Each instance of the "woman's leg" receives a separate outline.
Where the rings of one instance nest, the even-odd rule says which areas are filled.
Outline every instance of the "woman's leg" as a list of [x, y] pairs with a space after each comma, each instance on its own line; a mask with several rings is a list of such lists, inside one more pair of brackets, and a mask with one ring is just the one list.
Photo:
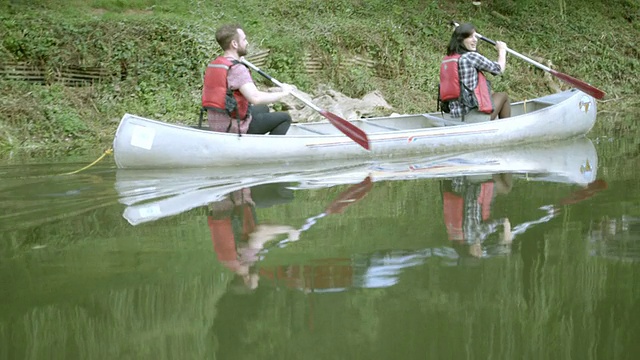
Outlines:
[[289, 128], [291, 123], [291, 116], [286, 112], [269, 112], [265, 113], [261, 112], [252, 112], [253, 119], [251, 122], [248, 129], [248, 134], [264, 134], [268, 133], [271, 135], [285, 135]]
[[492, 99], [494, 106], [494, 110], [491, 115], [491, 120], [498, 118], [502, 119], [510, 117], [511, 113], [511, 109], [509, 99], [507, 93], [502, 92], [492, 94]]

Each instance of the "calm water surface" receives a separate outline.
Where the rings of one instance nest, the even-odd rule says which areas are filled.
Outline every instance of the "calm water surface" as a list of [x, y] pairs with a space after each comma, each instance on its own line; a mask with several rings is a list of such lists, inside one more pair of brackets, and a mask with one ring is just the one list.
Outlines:
[[596, 137], [554, 144], [479, 153], [322, 168], [274, 168], [156, 172], [115, 170], [111, 157], [76, 175], [58, 175], [90, 164], [93, 159], [6, 161], [0, 168], [0, 282], [0, 359], [137, 359], [148, 358], [235, 359], [489, 359], [541, 358], [612, 359], [635, 358], [639, 349], [640, 275], [640, 158], [638, 140]]

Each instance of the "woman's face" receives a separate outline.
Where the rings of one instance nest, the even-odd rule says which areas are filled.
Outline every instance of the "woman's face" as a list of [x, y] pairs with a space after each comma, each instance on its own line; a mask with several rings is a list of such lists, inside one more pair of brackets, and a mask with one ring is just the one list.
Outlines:
[[463, 40], [463, 45], [467, 50], [472, 51], [476, 51], [477, 41], [476, 34], [475, 30], [471, 35]]

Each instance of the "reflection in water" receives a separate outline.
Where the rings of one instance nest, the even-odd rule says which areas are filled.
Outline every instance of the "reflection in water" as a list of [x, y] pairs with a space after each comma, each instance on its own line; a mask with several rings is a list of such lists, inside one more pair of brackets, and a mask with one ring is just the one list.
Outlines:
[[[234, 191], [223, 199], [209, 204], [210, 214], [208, 218], [208, 223], [215, 252], [219, 261], [226, 267], [241, 277], [246, 287], [254, 290], [258, 285], [258, 275], [251, 269], [259, 259], [259, 253], [264, 247], [266, 243], [272, 240], [279, 234], [288, 234], [293, 241], [297, 240], [299, 233], [293, 228], [285, 225], [259, 224], [255, 209], [258, 205], [267, 206], [291, 200], [293, 195], [286, 188], [286, 183], [277, 183], [257, 186], [253, 188], [245, 188]], [[260, 200], [256, 199], [256, 195], [261, 195]]]
[[[511, 225], [508, 218], [492, 219], [491, 214], [491, 208], [494, 198], [499, 194], [509, 194], [513, 185], [512, 174], [493, 174], [490, 179], [483, 178], [459, 177], [443, 181], [442, 189], [444, 219], [449, 239], [462, 256], [470, 255], [477, 258], [508, 253], [513, 239], [511, 231]], [[486, 241], [491, 235], [497, 232], [501, 225], [502, 229], [496, 242]]]
[[[217, 358], [221, 359], [302, 358], [406, 359], [443, 358], [622, 358], [631, 353], [639, 330], [636, 319], [640, 292], [634, 285], [638, 268], [637, 254], [638, 214], [635, 178], [608, 177], [587, 139], [560, 144], [388, 161], [316, 169], [280, 168], [176, 171], [172, 173], [113, 171], [109, 189], [116, 193], [119, 204], [49, 222], [43, 217], [36, 227], [13, 231], [11, 239], [61, 245], [34, 250], [31, 246], [1, 257], [0, 358]], [[65, 199], [91, 199], [99, 193], [76, 180], [38, 187], [57, 195], [80, 189], [49, 203], [49, 210], [65, 209]], [[1, 185], [8, 190], [2, 193], [6, 224], [20, 217], [9, 216], [30, 198], [27, 187]], [[479, 243], [479, 251], [470, 252], [468, 243]], [[445, 191], [453, 205], [444, 204]]]
[[[508, 217], [491, 218], [491, 207], [496, 196], [509, 194], [513, 186], [514, 177], [524, 177], [528, 180], [574, 183], [586, 186], [594, 181], [597, 170], [597, 155], [589, 139], [581, 138], [550, 146], [527, 147], [512, 149], [494, 149], [480, 152], [443, 155], [400, 161], [375, 162], [371, 164], [314, 169], [305, 164], [299, 168], [278, 169], [267, 166], [235, 169], [223, 175], [205, 170], [181, 170], [168, 174], [164, 172], [119, 170], [116, 187], [122, 195], [121, 201], [128, 205], [123, 215], [133, 225], [160, 219], [202, 206], [208, 206], [210, 211], [208, 222], [217, 257], [229, 269], [239, 276], [247, 288], [256, 289], [260, 274], [275, 281], [296, 286], [306, 291], [336, 291], [347, 287], [327, 284], [346, 284], [370, 287], [395, 284], [397, 275], [402, 269], [420, 264], [430, 257], [440, 257], [446, 263], [464, 264], [475, 258], [510, 254], [514, 237], [536, 224], [548, 221], [559, 214], [557, 208], [550, 205], [543, 209], [545, 214], [540, 218], [513, 225]], [[375, 181], [406, 180], [419, 178], [439, 178], [441, 182], [444, 220], [450, 245], [412, 250], [393, 249], [389, 251], [355, 255], [344, 258], [315, 259], [312, 265], [268, 269], [257, 265], [267, 254], [270, 248], [282, 248], [295, 241], [320, 219], [328, 215], [341, 213], [346, 207], [362, 199], [371, 189]], [[285, 189], [314, 189], [349, 183], [354, 184], [337, 197], [322, 213], [308, 218], [300, 229], [287, 225], [260, 224], [256, 215], [255, 193], [268, 192], [267, 199], [280, 199]], [[287, 238], [270, 245], [265, 245], [285, 233]]]
[[[475, 259], [509, 255], [515, 238], [537, 224], [548, 222], [560, 213], [560, 206], [576, 203], [607, 187], [603, 181], [594, 180], [596, 159], [581, 153], [576, 156], [577, 162], [567, 162], [566, 158], [552, 163], [535, 162], [535, 157], [524, 151], [527, 166], [539, 172], [526, 172], [526, 178], [544, 180], [578, 182], [582, 188], [554, 204], [542, 206], [543, 216], [513, 225], [507, 216], [495, 218], [490, 215], [495, 196], [507, 196], [513, 187], [514, 177], [522, 177], [517, 173], [484, 173], [486, 166], [508, 168], [509, 164], [490, 159], [476, 158], [472, 161], [462, 156], [447, 157], [418, 165], [414, 163], [404, 167], [377, 164], [365, 179], [342, 192], [322, 213], [308, 218], [300, 229], [295, 230], [291, 226], [273, 225], [263, 228], [257, 225], [251, 192], [265, 185], [251, 189], [245, 188], [233, 192], [223, 199], [208, 205], [212, 211], [209, 223], [218, 259], [227, 267], [242, 278], [245, 288], [256, 289], [261, 276], [274, 284], [308, 292], [333, 292], [356, 288], [377, 288], [395, 285], [404, 269], [424, 264], [428, 258], [437, 258], [442, 265], [472, 265]], [[411, 250], [393, 249], [368, 253], [352, 254], [348, 257], [317, 259], [301, 265], [297, 264], [266, 267], [257, 265], [272, 247], [281, 248], [300, 239], [301, 233], [309, 229], [320, 219], [330, 214], [342, 213], [343, 209], [361, 200], [373, 187], [372, 173], [379, 179], [403, 179], [436, 174], [440, 177], [444, 222], [450, 245]], [[348, 172], [330, 178], [316, 177], [312, 180], [305, 178], [301, 185], [317, 187], [343, 180]], [[503, 157], [510, 159], [517, 169], [522, 161], [515, 152]], [[266, 244], [280, 234], [288, 234], [287, 238], [265, 248]], [[456, 175], [461, 171], [470, 175], [443, 177], [449, 172]], [[474, 161], [477, 167], [470, 166]]]
[[123, 215], [132, 225], [136, 225], [179, 214], [224, 198], [227, 194], [241, 189], [267, 184], [290, 182], [299, 184], [293, 188], [298, 190], [323, 188], [339, 185], [360, 183], [367, 177], [373, 182], [441, 178], [449, 178], [459, 176], [484, 176], [503, 173], [523, 176], [532, 181], [546, 181], [586, 185], [595, 180], [598, 160], [593, 143], [584, 137], [568, 141], [536, 147], [526, 147], [488, 150], [479, 152], [441, 155], [345, 165], [332, 163], [314, 167], [309, 164], [296, 164], [286, 167], [267, 165], [248, 168], [214, 169], [182, 169], [169, 172], [154, 170], [118, 170], [115, 187], [121, 197], [119, 201], [127, 206]]
[[590, 251], [591, 255], [612, 259], [637, 262], [640, 262], [640, 217], [633, 217], [626, 215], [622, 215], [621, 219], [610, 219], [607, 217], [603, 218], [596, 222], [592, 222], [588, 237], [590, 244]]

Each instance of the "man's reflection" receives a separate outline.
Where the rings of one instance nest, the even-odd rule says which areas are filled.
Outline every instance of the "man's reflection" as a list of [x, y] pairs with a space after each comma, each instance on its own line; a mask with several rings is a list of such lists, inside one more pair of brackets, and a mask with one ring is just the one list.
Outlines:
[[[332, 274], [351, 272], [351, 265], [342, 263], [342, 259], [323, 261], [321, 266], [291, 266], [286, 269], [279, 267], [275, 269], [260, 269], [259, 273], [256, 265], [265, 249], [265, 244], [274, 239], [279, 235], [286, 234], [287, 238], [273, 245], [282, 246], [299, 239], [300, 233], [309, 229], [320, 219], [328, 215], [341, 213], [348, 207], [362, 199], [374, 185], [368, 176], [365, 180], [348, 188], [329, 204], [322, 213], [308, 219], [300, 229], [295, 229], [289, 226], [258, 224], [255, 208], [275, 205], [292, 199], [292, 192], [286, 188], [286, 184], [272, 184], [243, 189], [232, 193], [223, 200], [209, 204], [210, 215], [208, 220], [215, 252], [219, 261], [241, 278], [244, 288], [252, 290], [258, 287], [260, 274], [271, 280], [279, 279], [291, 287], [306, 289], [309, 282], [300, 279], [307, 279], [312, 271], [315, 275], [314, 286], [320, 286], [323, 277], [322, 272], [327, 269]], [[331, 276], [332, 282], [337, 278]]]
[[[442, 188], [443, 206], [445, 225], [449, 239], [462, 258], [468, 257], [481, 258], [479, 257], [508, 253], [512, 240], [511, 225], [508, 218], [495, 219], [491, 217], [491, 207], [496, 196], [500, 194], [507, 194], [512, 190], [512, 174], [493, 174], [490, 179], [464, 176], [442, 181]], [[498, 241], [491, 244], [485, 241], [493, 234], [498, 232]]]
[[259, 224], [255, 210], [256, 206], [265, 207], [289, 201], [293, 198], [292, 192], [285, 187], [289, 184], [270, 184], [234, 191], [223, 200], [209, 204], [209, 212], [208, 223], [211, 233], [214, 250], [220, 262], [239, 276], [247, 289], [255, 289], [258, 285], [259, 276], [253, 268], [254, 264], [259, 260], [259, 254], [266, 243], [282, 234], [288, 234], [290, 240], [297, 240], [298, 231], [290, 226], [267, 224]]

